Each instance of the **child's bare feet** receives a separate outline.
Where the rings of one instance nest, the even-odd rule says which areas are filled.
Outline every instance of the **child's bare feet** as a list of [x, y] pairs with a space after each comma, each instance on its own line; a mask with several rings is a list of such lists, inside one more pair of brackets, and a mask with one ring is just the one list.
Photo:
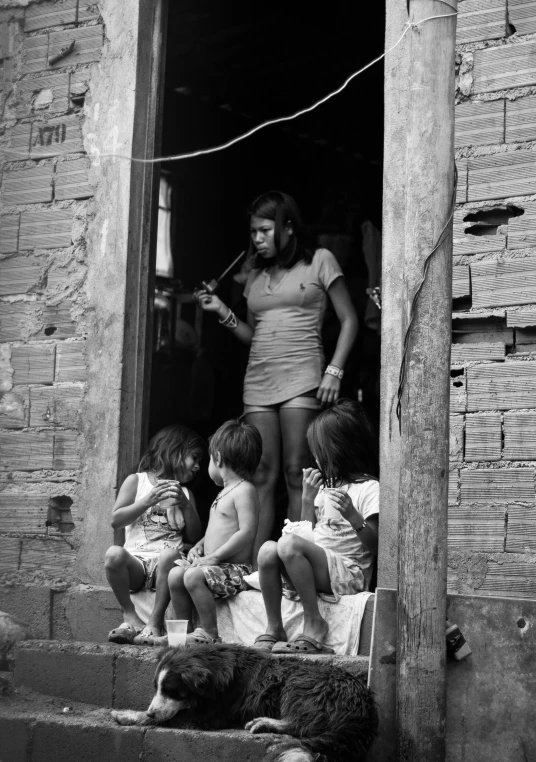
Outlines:
[[139, 617], [135, 611], [129, 612], [123, 611], [123, 618], [125, 623], [131, 624], [134, 628], [140, 629], [145, 626], [145, 622]]

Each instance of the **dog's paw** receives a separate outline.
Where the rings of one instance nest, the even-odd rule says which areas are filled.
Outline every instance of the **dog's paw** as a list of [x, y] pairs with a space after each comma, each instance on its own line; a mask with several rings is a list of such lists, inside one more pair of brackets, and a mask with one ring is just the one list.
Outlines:
[[111, 710], [111, 716], [118, 724], [126, 726], [135, 725], [142, 725], [149, 724], [149, 719], [145, 712], [130, 710]]
[[249, 722], [245, 725], [245, 729], [251, 733], [285, 733], [287, 725], [283, 720], [279, 720], [266, 717], [259, 717]]

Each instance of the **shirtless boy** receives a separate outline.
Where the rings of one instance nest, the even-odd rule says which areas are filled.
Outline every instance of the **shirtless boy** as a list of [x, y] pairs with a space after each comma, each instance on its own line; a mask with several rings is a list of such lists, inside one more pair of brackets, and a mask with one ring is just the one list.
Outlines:
[[222, 642], [218, 635], [216, 606], [215, 599], [233, 596], [248, 588], [243, 577], [251, 573], [252, 549], [257, 530], [260, 506], [256, 488], [250, 481], [260, 461], [262, 450], [262, 439], [256, 426], [239, 421], [228, 421], [218, 429], [209, 442], [209, 476], [222, 489], [212, 504], [206, 534], [190, 551], [186, 561], [176, 561], [177, 566], [169, 573], [168, 582], [172, 603], [177, 619], [191, 620], [193, 602], [199, 615], [200, 626], [187, 635], [187, 644]]

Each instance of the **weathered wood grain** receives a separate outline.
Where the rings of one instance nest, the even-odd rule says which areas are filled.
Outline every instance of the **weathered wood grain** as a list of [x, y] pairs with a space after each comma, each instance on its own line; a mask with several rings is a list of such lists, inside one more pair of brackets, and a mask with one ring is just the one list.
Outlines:
[[490, 92], [507, 88], [514, 88], [532, 84], [536, 82], [536, 41], [516, 41], [515, 43], [492, 48], [474, 51], [474, 93]]
[[88, 169], [89, 165], [87, 159], [79, 159], [70, 161], [62, 161], [58, 163], [56, 171], [55, 188], [55, 200], [77, 199], [86, 198], [93, 195], [93, 190], [89, 184], [88, 175]]
[[478, 595], [484, 595], [521, 598], [536, 598], [536, 564], [525, 561], [510, 563], [505, 562], [501, 563], [489, 561], [485, 580], [478, 589]]
[[20, 80], [15, 84], [16, 100], [15, 106], [19, 117], [28, 116], [34, 111], [34, 99], [40, 92], [42, 98], [46, 96], [47, 104], [47, 113], [51, 114], [66, 111], [69, 107], [69, 74], [63, 73], [55, 73], [55, 74]]
[[514, 413], [508, 412], [504, 414], [504, 446], [503, 455], [506, 460], [536, 460], [536, 412], [526, 412]]
[[475, 201], [505, 198], [511, 196], [531, 194], [536, 192], [536, 152], [529, 150], [520, 150], [488, 156], [468, 158], [468, 184], [467, 201]]
[[505, 344], [502, 342], [480, 342], [476, 343], [465, 342], [461, 343], [455, 343], [452, 345], [451, 358], [452, 365], [462, 365], [471, 362], [487, 360], [492, 361], [504, 361], [505, 357]]
[[19, 246], [20, 250], [24, 250], [58, 248], [70, 246], [73, 217], [72, 211], [68, 209], [60, 209], [58, 210], [33, 210], [22, 212], [20, 226], [20, 241]]
[[45, 267], [45, 263], [37, 257], [16, 256], [6, 259], [0, 260], [0, 296], [28, 293], [40, 283], [44, 274]]
[[510, 218], [508, 226], [508, 234], [507, 249], [513, 249], [527, 248], [536, 246], [536, 203], [532, 202], [526, 202], [522, 204], [524, 210], [524, 214], [518, 217]]
[[528, 141], [536, 139], [536, 96], [525, 96], [512, 101], [507, 99], [506, 103], [505, 124], [505, 142], [510, 143], [515, 142]]
[[452, 293], [453, 299], [456, 299], [470, 296], [471, 291], [470, 284], [470, 278], [469, 267], [465, 265], [453, 266], [453, 274]]
[[4, 433], [0, 432], [0, 470], [11, 470], [32, 471], [44, 469], [51, 469], [53, 465], [53, 458], [54, 442], [52, 433], [24, 432], [16, 432]]
[[505, 27], [506, 5], [505, 0], [466, 0], [459, 4], [456, 37], [457, 44], [483, 40], [500, 38], [505, 35]]
[[61, 2], [53, 4], [50, 3], [30, 5], [25, 14], [24, 30], [28, 32], [37, 30], [62, 24], [74, 24], [77, 20], [77, 0], [63, 0]]
[[536, 2], [533, 0], [508, 0], [508, 15], [510, 22], [515, 26], [517, 34], [522, 35], [531, 34], [536, 32]]
[[85, 381], [87, 378], [86, 349], [85, 342], [61, 342], [58, 346], [56, 357], [56, 376], [55, 380], [59, 382], [76, 381]]
[[33, 570], [38, 569], [55, 578], [69, 578], [75, 571], [76, 552], [65, 539], [57, 537], [48, 537], [43, 539], [35, 538], [23, 538], [20, 565], [20, 570]]
[[463, 459], [464, 437], [464, 415], [451, 415], [449, 421], [449, 457], [451, 462], [461, 462]]
[[521, 328], [529, 326], [536, 326], [536, 309], [524, 309], [526, 310], [507, 311], [507, 326], [512, 327]]
[[51, 384], [54, 380], [55, 352], [55, 345], [47, 344], [43, 345], [29, 345], [13, 347], [11, 351], [11, 363], [14, 371], [13, 380], [13, 384]]
[[20, 538], [0, 536], [0, 573], [4, 573], [16, 571], [19, 569], [20, 558], [22, 545], [22, 541]]
[[536, 552], [536, 509], [518, 506], [510, 506], [508, 509], [508, 519], [505, 548], [507, 552], [516, 553], [532, 553]]
[[76, 470], [81, 468], [81, 455], [80, 451], [81, 443], [81, 438], [77, 431], [56, 431], [54, 435], [54, 451], [53, 468], [57, 470]]
[[455, 114], [455, 147], [503, 143], [505, 133], [505, 102], [502, 98], [494, 101], [471, 101], [457, 104]]
[[0, 495], [0, 531], [33, 534], [45, 534], [47, 530], [46, 524], [48, 508], [48, 496], [30, 493], [22, 494], [15, 494], [2, 491]]
[[448, 545], [449, 551], [472, 552], [500, 552], [504, 550], [505, 532], [506, 527], [505, 520], [505, 508], [501, 507], [474, 505], [470, 507], [464, 505], [455, 508], [449, 507], [448, 516]]
[[536, 362], [513, 362], [476, 365], [467, 368], [467, 411], [504, 410], [536, 407]]
[[486, 414], [467, 415], [466, 420], [465, 451], [465, 461], [497, 461], [501, 459], [502, 432], [501, 423], [501, 413], [492, 413]]
[[493, 306], [504, 306], [522, 304], [531, 304], [536, 302], [536, 257], [528, 257], [521, 259], [508, 259], [497, 261], [491, 261], [477, 262], [471, 265], [472, 299], [473, 308]]
[[519, 502], [533, 504], [535, 501], [534, 468], [471, 469], [461, 470], [460, 477], [460, 490], [461, 502], [469, 504], [473, 503], [500, 504]]
[[45, 164], [29, 168], [17, 169], [4, 172], [2, 184], [2, 202], [5, 206], [12, 205], [52, 201], [52, 188], [53, 164]]
[[14, 215], [6, 215], [0, 216], [0, 254], [6, 254], [16, 252], [18, 248], [18, 235], [20, 214], [16, 214]]
[[467, 403], [466, 375], [463, 373], [450, 378], [450, 409], [451, 413], [461, 413], [465, 412]]
[[469, 228], [478, 227], [478, 223], [463, 221], [468, 214], [468, 210], [459, 210], [455, 212], [453, 224], [453, 251], [454, 255], [470, 255], [489, 252], [500, 251], [504, 249], [506, 245], [506, 236], [501, 232], [495, 232], [489, 235], [481, 236], [476, 236], [466, 232]]
[[57, 427], [76, 428], [80, 422], [80, 406], [83, 395], [83, 389], [82, 385], [72, 386], [35, 386], [30, 389], [30, 426], [43, 427]]

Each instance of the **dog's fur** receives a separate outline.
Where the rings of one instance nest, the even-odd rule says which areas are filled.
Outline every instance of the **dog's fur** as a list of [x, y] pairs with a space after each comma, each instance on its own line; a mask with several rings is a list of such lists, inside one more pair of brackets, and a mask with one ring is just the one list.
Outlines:
[[300, 740], [286, 745], [294, 748], [282, 755], [280, 759], [301, 761], [322, 759], [328, 762], [356, 762], [364, 757], [374, 738], [377, 726], [377, 717], [371, 692], [361, 680], [337, 666], [290, 657], [276, 658], [258, 650], [237, 645], [218, 644], [197, 646], [187, 649], [169, 649], [158, 664], [155, 677], [156, 694], [146, 712], [112, 711], [113, 718], [120, 724], [159, 724], [180, 721], [180, 726], [211, 730], [245, 726], [252, 733], [272, 733], [285, 734]]

